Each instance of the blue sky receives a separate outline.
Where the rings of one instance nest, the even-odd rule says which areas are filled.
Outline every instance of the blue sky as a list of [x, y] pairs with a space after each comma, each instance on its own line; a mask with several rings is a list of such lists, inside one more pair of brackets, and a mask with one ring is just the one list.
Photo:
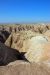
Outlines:
[[0, 0], [0, 23], [28, 23], [41, 22], [50, 22], [50, 0]]

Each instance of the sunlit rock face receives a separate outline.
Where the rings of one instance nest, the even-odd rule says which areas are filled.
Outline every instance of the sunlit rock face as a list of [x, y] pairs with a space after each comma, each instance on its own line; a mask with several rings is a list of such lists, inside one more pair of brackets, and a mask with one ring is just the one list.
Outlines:
[[[9, 55], [9, 61], [11, 57], [10, 56], [11, 56], [11, 53], [12, 55], [14, 54], [14, 52], [15, 52], [15, 54], [19, 54], [14, 51], [14, 49], [18, 50], [19, 52], [21, 52], [20, 54], [23, 52], [24, 52], [24, 55], [22, 54], [22, 58], [23, 56], [28, 60], [27, 62], [24, 60], [24, 57], [23, 60], [19, 60], [18, 59], [15, 61], [9, 63], [8, 65], [5, 66], [3, 66], [2, 67], [0, 66], [0, 75], [50, 75], [50, 25], [48, 26], [43, 24], [43, 25], [40, 25], [38, 24], [37, 25], [35, 24], [35, 25], [16, 25], [15, 27], [14, 25], [10, 25], [10, 26], [8, 25], [7, 26], [0, 26], [0, 32], [2, 30], [8, 31], [10, 33], [11, 33], [10, 36], [7, 39], [6, 41], [5, 44], [7, 46], [11, 47], [11, 48], [7, 48], [6, 50], [5, 47], [3, 47], [3, 45], [0, 44], [0, 46], [2, 47], [4, 52], [2, 53], [4, 55], [3, 57], [6, 56], [4, 55], [5, 50], [7, 52], [8, 49], [9, 49], [8, 53], [10, 53], [10, 55], [8, 54]], [[7, 61], [8, 57], [5, 62]], [[11, 48], [14, 48], [11, 50]], [[12, 51], [13, 51], [13, 54], [12, 54]], [[14, 59], [13, 56], [12, 59]], [[2, 58], [0, 58], [1, 60]], [[2, 49], [1, 50], [2, 51]], [[0, 54], [1, 55], [1, 53]], [[6, 54], [7, 55], [7, 53]], [[30, 31], [31, 30], [31, 31]], [[3, 41], [3, 40], [2, 40]], [[21, 56], [20, 56], [21, 57]], [[29, 62], [28, 62], [29, 61]], [[30, 63], [31, 62], [31, 63]]]
[[[31, 32], [28, 32], [28, 31], [27, 32], [21, 32], [21, 33], [13, 33], [13, 35], [10, 35], [10, 37], [9, 37], [7, 42], [8, 42], [7, 44], [5, 43], [7, 45], [9, 44], [10, 45], [10, 41], [11, 41], [11, 39], [10, 38], [12, 38], [11, 48], [13, 48], [19, 51], [19, 52], [26, 52], [25, 57], [27, 60], [31, 62], [42, 62], [42, 61], [45, 61], [49, 59], [49, 56], [47, 56], [49, 50], [48, 50], [48, 47], [50, 49], [50, 43], [48, 43], [49, 41], [48, 41], [48, 38], [45, 35], [39, 34], [36, 33], [35, 35], [34, 33]], [[47, 54], [46, 54], [46, 51], [47, 51]], [[47, 46], [45, 47], [45, 46]], [[46, 48], [47, 47], [47, 48]]]
[[45, 61], [50, 59], [50, 43], [49, 43], [47, 38], [43, 36], [34, 36], [36, 37], [32, 37], [29, 41], [29, 47], [28, 51], [25, 55], [25, 56], [27, 59], [28, 60], [31, 62], [40, 62]]
[[10, 47], [16, 49], [20, 50], [20, 52], [27, 52], [27, 47], [29, 39], [30, 39], [35, 36], [40, 34], [38, 33], [36, 33], [29, 30], [30, 31], [24, 31], [23, 33], [23, 31], [16, 33], [12, 33], [7, 40], [6, 39], [5, 45]]
[[50, 45], [47, 35], [45, 35], [37, 33], [30, 31], [26, 31], [24, 32], [12, 33], [6, 41], [5, 43], [6, 45], [19, 51], [20, 52], [26, 52], [25, 57], [28, 61], [33, 62], [40, 62], [48, 60], [50, 57], [50, 55], [49, 56], [48, 51], [50, 54], [49, 50], [50, 50]]
[[[43, 34], [39, 33], [35, 31], [35, 32], [33, 32], [29, 30], [28, 31], [24, 31], [25, 32], [21, 31], [21, 32], [17, 32], [15, 33], [13, 31], [9, 37], [6, 41], [5, 44], [10, 47], [15, 49], [18, 50], [19, 52], [26, 52], [25, 57], [27, 60], [31, 62], [42, 62], [42, 61], [47, 61], [47, 60], [50, 60], [50, 54], [47, 54], [50, 53], [49, 51], [50, 51], [50, 43], [49, 43], [50, 41], [49, 40], [50, 40], [50, 30], [47, 30], [47, 27]], [[41, 30], [43, 31], [42, 29], [44, 28], [41, 26], [41, 29], [40, 28], [38, 28], [40, 31], [41, 32]], [[45, 26], [46, 27], [46, 26]], [[46, 31], [47, 30], [47, 31]], [[45, 31], [46, 31], [46, 32]]]

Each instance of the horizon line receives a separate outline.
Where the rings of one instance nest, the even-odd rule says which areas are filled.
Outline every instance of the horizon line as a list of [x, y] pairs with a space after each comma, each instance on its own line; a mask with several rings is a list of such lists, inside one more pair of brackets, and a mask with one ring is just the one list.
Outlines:
[[45, 24], [46, 23], [50, 23], [50, 21], [40, 21], [36, 22], [0, 22], [0, 24], [37, 24], [40, 23], [38, 24], [43, 23]]

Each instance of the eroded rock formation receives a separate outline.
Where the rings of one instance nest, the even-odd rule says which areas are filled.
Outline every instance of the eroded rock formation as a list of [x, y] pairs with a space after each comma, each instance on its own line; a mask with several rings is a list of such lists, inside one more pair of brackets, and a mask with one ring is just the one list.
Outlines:
[[[5, 63], [9, 61], [9, 62], [12, 61], [12, 62], [5, 66], [0, 67], [0, 75], [50, 75], [50, 26], [49, 24], [47, 25], [11, 25], [13, 26], [9, 25], [9, 26], [7, 25], [3, 26], [2, 24], [0, 27], [0, 31], [3, 30], [8, 32], [9, 34], [10, 32], [10, 36], [6, 38], [8, 39], [6, 41], [5, 39], [5, 44], [4, 46], [0, 44], [0, 53], [1, 57], [0, 56], [0, 61], [2, 61]], [[18, 57], [18, 53], [21, 60], [18, 61], [18, 60], [20, 58], [16, 58], [16, 56]], [[1, 59], [2, 56], [5, 61], [2, 60], [2, 57]], [[13, 62], [12, 60], [16, 59], [14, 60], [17, 60]], [[30, 62], [25, 62], [28, 60]], [[28, 59], [25, 61], [23, 60]], [[10, 46], [12, 48], [9, 48]], [[5, 46], [6, 44], [6, 48]], [[8, 45], [9, 47], [7, 47]]]

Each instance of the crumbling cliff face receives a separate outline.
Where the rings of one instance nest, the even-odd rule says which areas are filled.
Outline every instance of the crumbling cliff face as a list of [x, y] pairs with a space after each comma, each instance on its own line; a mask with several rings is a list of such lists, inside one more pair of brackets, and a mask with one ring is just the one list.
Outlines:
[[[49, 58], [50, 56], [49, 56], [50, 54], [47, 54], [46, 52], [49, 51], [50, 48], [50, 30], [49, 30], [49, 25], [44, 25], [43, 27], [42, 25], [36, 25], [36, 26], [34, 25], [33, 26], [25, 25], [25, 28], [27, 28], [28, 27], [28, 29], [27, 30], [24, 30], [22, 31], [22, 28], [21, 31], [18, 31], [18, 32], [11, 32], [10, 36], [8, 37], [8, 39], [5, 41], [5, 45], [8, 46], [19, 51], [19, 52], [26, 52], [25, 56], [27, 58], [28, 61], [33, 62], [35, 61], [35, 62], [38, 62], [39, 61], [39, 62], [42, 61], [44, 59], [44, 60], [46, 59], [46, 60], [49, 60], [47, 58]], [[20, 27], [23, 28], [19, 25], [19, 29]], [[44, 57], [41, 56], [44, 55]], [[31, 29], [29, 30], [30, 27]], [[46, 46], [47, 48], [44, 47]], [[44, 55], [46, 53], [46, 55]], [[22, 26], [24, 27], [23, 25]], [[45, 51], [45, 50], [47, 50]], [[38, 54], [38, 53], [40, 53]], [[34, 57], [34, 56], [36, 56]], [[33, 29], [32, 28], [33, 28]], [[39, 51], [39, 52], [38, 52]], [[44, 52], [43, 51], [44, 51]]]
[[[25, 56], [28, 61], [33, 62], [35, 61], [35, 62], [41, 62], [45, 60], [47, 61], [47, 60], [50, 60], [49, 58], [50, 58], [50, 57], [48, 53], [46, 53], [48, 51], [50, 53], [49, 50], [50, 49], [50, 30], [49, 30], [49, 26], [45, 25], [43, 27], [42, 25], [38, 25], [38, 26], [37, 25], [36, 26], [35, 25], [33, 27], [34, 28], [34, 31], [31, 29], [31, 30], [25, 30], [25, 31], [22, 31], [22, 30], [17, 32], [12, 32], [8, 39], [6, 40], [5, 45], [6, 45], [19, 51], [19, 52], [26, 52]], [[45, 48], [45, 45], [47, 48]], [[44, 55], [42, 56], [42, 55]], [[28, 26], [29, 27], [29, 26]], [[31, 28], [31, 27], [30, 27]], [[43, 56], [44, 56], [44, 57]]]
[[40, 34], [38, 33], [33, 32], [29, 30], [27, 31], [23, 31], [25, 32], [21, 31], [17, 33], [12, 33], [6, 41], [5, 44], [6, 45], [12, 48], [14, 48], [20, 50], [20, 52], [26, 52], [27, 50], [27, 48], [26, 48], [28, 44], [27, 44], [29, 40], [30, 39], [35, 36]]
[[[1, 67], [0, 68], [0, 72], [1, 70], [0, 74], [2, 75], [6, 75], [4, 74], [9, 75], [24, 75], [22, 74], [27, 75], [50, 75], [50, 25], [49, 24], [47, 25], [11, 25], [13, 26], [9, 25], [10, 26], [7, 25], [3, 26], [2, 24], [0, 27], [0, 33], [2, 31], [6, 31], [10, 34], [9, 35], [6, 39], [4, 43], [5, 45], [9, 47], [17, 50], [21, 53], [22, 52], [24, 52], [24, 57], [30, 62], [22, 61], [23, 60], [19, 61], [17, 59], [17, 61], [9, 63], [7, 66]], [[4, 36], [6, 37], [5, 34]], [[49, 67], [48, 65], [49, 63]]]
[[[14, 39], [16, 40], [17, 38], [16, 37], [18, 36], [18, 37], [21, 36], [22, 34], [23, 36], [26, 35], [27, 36], [31, 34], [31, 36], [36, 35], [36, 34], [43, 34], [43, 35], [46, 35], [46, 36], [49, 35], [50, 31], [49, 30], [50, 30], [50, 25], [48, 24], [48, 25], [5, 25], [5, 26], [0, 26], [0, 30], [5, 30], [12, 34], [10, 35], [8, 40], [11, 41], [9, 39], [12, 39], [12, 41], [14, 41]], [[9, 45], [10, 45], [10, 42]], [[47, 31], [49, 31], [47, 32]], [[32, 34], [34, 34], [32, 35]], [[21, 33], [20, 32], [21, 32]], [[13, 38], [13, 39], [12, 39]], [[16, 38], [16, 39], [15, 38]]]

